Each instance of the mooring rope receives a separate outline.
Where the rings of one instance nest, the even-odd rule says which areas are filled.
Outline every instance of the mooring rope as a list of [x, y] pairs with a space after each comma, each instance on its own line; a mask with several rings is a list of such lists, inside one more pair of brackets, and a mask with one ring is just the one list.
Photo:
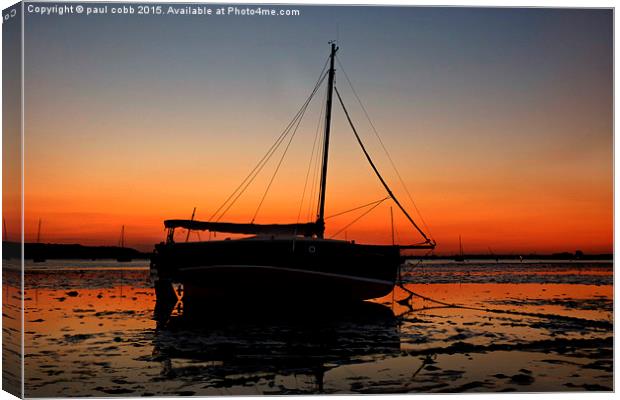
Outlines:
[[[409, 301], [415, 296], [427, 301], [444, 306], [446, 308], [452, 308], [479, 311], [491, 313], [505, 314], [532, 317], [569, 322], [576, 323], [584, 326], [609, 329], [613, 328], [613, 322], [598, 320], [593, 320], [575, 317], [565, 316], [554, 314], [537, 313], [498, 309], [467, 306], [465, 305], [453, 303], [449, 303], [428, 297], [415, 292], [404, 286], [401, 280], [396, 286], [409, 294], [405, 299], [395, 301], [398, 303], [403, 305], [407, 304], [409, 307], [409, 311], [401, 315], [405, 315], [411, 312], [416, 311]], [[429, 309], [427, 308], [423, 308], [420, 310]]]

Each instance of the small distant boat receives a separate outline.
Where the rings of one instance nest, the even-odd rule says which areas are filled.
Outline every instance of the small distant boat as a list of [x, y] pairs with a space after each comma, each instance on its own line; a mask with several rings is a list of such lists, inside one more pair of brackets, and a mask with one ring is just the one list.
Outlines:
[[3, 238], [2, 242], [3, 246], [2, 257], [4, 260], [8, 260], [11, 258], [10, 255], [10, 251], [8, 251], [8, 234], [6, 225], [6, 221], [3, 217]]
[[[316, 85], [305, 105], [309, 103], [323, 81], [327, 79], [322, 159], [318, 197], [316, 220], [304, 223], [284, 224], [255, 224], [253, 220], [249, 223], [220, 222], [219, 220], [230, 206], [215, 220], [203, 221], [180, 219], [165, 220], [164, 225], [167, 231], [166, 241], [156, 245], [151, 261], [151, 273], [154, 278], [157, 297], [176, 301], [171, 282], [183, 283], [184, 296], [226, 302], [294, 301], [315, 304], [355, 302], [385, 296], [393, 290], [402, 260], [400, 250], [405, 249], [435, 249], [436, 243], [424, 233], [394, 195], [367, 152], [355, 128], [335, 83], [335, 61], [338, 48], [332, 41], [328, 71], [326, 64]], [[325, 212], [329, 147], [333, 96], [334, 91], [366, 159], [387, 193], [387, 197], [363, 207], [380, 204], [384, 200], [391, 199], [421, 236], [423, 242], [406, 245], [383, 245], [359, 244], [354, 241], [325, 238]], [[246, 238], [187, 242], [175, 242], [175, 229], [251, 235]], [[298, 114], [303, 116], [304, 107]]]
[[460, 234], [459, 236], [459, 255], [455, 256], [454, 261], [459, 262], [464, 262], [465, 260], [462, 243], [461, 236]]
[[33, 260], [34, 263], [42, 263], [46, 261], [44, 254], [44, 246], [40, 244], [41, 232], [42, 220], [39, 218], [38, 224], [37, 237], [36, 241], [37, 245], [35, 249], [36, 249], [34, 253]]
[[121, 229], [121, 233], [119, 241], [119, 255], [117, 258], [117, 262], [128, 262], [132, 261], [132, 258], [127, 254], [127, 250], [125, 248], [125, 229], [124, 224]]

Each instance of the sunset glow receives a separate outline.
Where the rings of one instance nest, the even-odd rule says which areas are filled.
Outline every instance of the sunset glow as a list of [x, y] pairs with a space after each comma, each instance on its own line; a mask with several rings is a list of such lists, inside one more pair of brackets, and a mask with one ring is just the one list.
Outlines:
[[[126, 230], [126, 245], [147, 251], [164, 238], [163, 219], [188, 218], [197, 206], [196, 219], [207, 221], [264, 154], [307, 97], [329, 52], [327, 42], [339, 32], [340, 60], [438, 244], [437, 254], [458, 252], [459, 234], [466, 253], [548, 253], [581, 250], [587, 253], [611, 253], [613, 248], [612, 15], [609, 10], [463, 9], [302, 7], [301, 17], [276, 19], [205, 19], [189, 17], [160, 24], [156, 19], [71, 17], [58, 24], [51, 18], [29, 17], [25, 30], [25, 241], [36, 241], [38, 220], [42, 220], [41, 242], [117, 245], [122, 224]], [[300, 203], [323, 98], [323, 89], [314, 99], [258, 215], [255, 223], [297, 222], [315, 219], [309, 187]], [[327, 216], [387, 196], [363, 157], [340, 109], [335, 103], [328, 179]], [[393, 206], [398, 243], [419, 242], [420, 237], [393, 204], [387, 201], [345, 231], [347, 239], [363, 243], [391, 243], [389, 207]], [[424, 227], [340, 69], [336, 68], [336, 82], [369, 151], [402, 203]], [[223, 220], [250, 222], [279, 159], [279, 152]], [[327, 220], [326, 238], [337, 232], [364, 211]], [[9, 240], [16, 240], [18, 220], [7, 218]]]

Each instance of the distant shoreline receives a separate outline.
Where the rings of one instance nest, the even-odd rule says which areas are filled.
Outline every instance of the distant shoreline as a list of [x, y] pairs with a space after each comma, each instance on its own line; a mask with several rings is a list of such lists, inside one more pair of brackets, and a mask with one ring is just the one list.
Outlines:
[[[24, 259], [29, 260], [75, 259], [82, 260], [90, 260], [113, 259], [123, 260], [144, 259], [149, 259], [152, 253], [141, 252], [133, 248], [113, 246], [86, 246], [78, 244], [60, 244], [38, 243], [24, 243]], [[2, 241], [3, 254], [3, 258], [19, 258], [21, 247], [20, 242], [6, 242]]]
[[437, 255], [421, 256], [409, 255], [403, 256], [407, 259], [438, 260], [453, 260], [456, 258], [460, 257], [466, 260], [518, 260], [521, 258], [524, 260], [580, 260], [584, 261], [591, 260], [601, 260], [613, 262], [614, 258], [613, 254], [583, 254], [577, 255], [573, 253], [563, 252], [564, 253], [542, 254], [496, 254], [492, 255], [488, 254], [464, 254], [461, 256], [455, 254], [453, 255]]
[[[129, 258], [130, 259], [150, 259], [152, 252], [142, 252], [133, 248], [113, 246], [88, 246], [77, 244], [26, 243], [24, 245], [25, 259], [29, 260], [40, 259], [67, 259], [92, 260]], [[562, 252], [563, 253], [541, 254], [463, 254], [462, 258], [466, 260], [513, 260], [522, 258], [524, 260], [603, 260], [612, 262], [614, 258], [613, 254], [590, 254]], [[19, 258], [21, 244], [17, 242], [2, 241], [3, 258]], [[406, 259], [439, 260], [453, 260], [460, 256], [455, 255], [429, 255], [425, 256], [413, 255], [402, 256]]]

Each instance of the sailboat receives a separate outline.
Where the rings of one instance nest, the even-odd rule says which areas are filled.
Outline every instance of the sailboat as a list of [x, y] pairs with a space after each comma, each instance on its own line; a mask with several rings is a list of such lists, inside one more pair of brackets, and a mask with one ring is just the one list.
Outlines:
[[[154, 279], [157, 298], [177, 301], [172, 282], [183, 283], [184, 297], [195, 299], [202, 298], [215, 301], [232, 302], [237, 300], [295, 302], [342, 304], [381, 297], [390, 293], [396, 283], [403, 249], [435, 249], [436, 242], [424, 233], [401, 204], [380, 174], [357, 133], [335, 83], [335, 60], [338, 47], [331, 41], [331, 52], [312, 95], [327, 76], [327, 84], [320, 184], [316, 219], [310, 222], [289, 224], [265, 224], [177, 219], [165, 220], [166, 240], [155, 246], [151, 261], [151, 275]], [[367, 160], [387, 193], [386, 199], [391, 199], [424, 239], [419, 243], [404, 245], [387, 245], [359, 244], [352, 240], [338, 240], [325, 237], [325, 210], [332, 107], [335, 92], [344, 113]], [[244, 238], [190, 242], [176, 242], [174, 234], [177, 229], [208, 232], [252, 235]]]
[[460, 234], [459, 236], [459, 255], [455, 256], [454, 260], [458, 262], [463, 262], [465, 261], [462, 243], [461, 236]]
[[6, 221], [3, 217], [3, 230], [2, 251], [2, 259], [5, 260], [9, 260], [11, 257], [11, 252], [9, 249], [8, 233], [6, 225]]
[[44, 253], [45, 246], [41, 243], [40, 238], [41, 240], [41, 229], [42, 221], [39, 217], [37, 233], [36, 246], [33, 248], [35, 249], [33, 258], [33, 262], [36, 263], [42, 263], [46, 261]]
[[119, 248], [120, 246], [119, 253], [117, 258], [117, 262], [128, 262], [132, 261], [131, 257], [128, 254], [125, 248], [125, 226], [123, 225], [121, 229], [121, 232], [119, 242]]

